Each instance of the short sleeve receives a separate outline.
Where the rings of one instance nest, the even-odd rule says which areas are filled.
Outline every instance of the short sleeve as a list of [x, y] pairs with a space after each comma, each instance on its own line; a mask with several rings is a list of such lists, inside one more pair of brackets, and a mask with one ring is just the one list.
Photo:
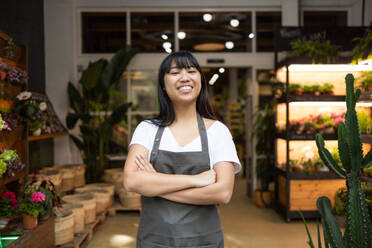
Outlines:
[[133, 134], [131, 141], [129, 145], [130, 146], [134, 144], [139, 144], [145, 147], [146, 148], [150, 151], [151, 149], [151, 135], [149, 135], [151, 132], [152, 125], [149, 123], [145, 121], [142, 121], [136, 128]]
[[214, 143], [213, 141], [214, 146], [212, 147], [213, 151], [212, 150], [213, 156], [212, 161], [213, 167], [216, 163], [225, 161], [226, 162], [232, 162], [234, 165], [235, 169], [235, 173], [238, 173], [241, 169], [241, 164], [239, 160], [234, 142], [231, 134], [229, 130], [224, 124], [220, 123], [220, 124], [217, 129], [216, 127], [214, 138], [215, 136]]

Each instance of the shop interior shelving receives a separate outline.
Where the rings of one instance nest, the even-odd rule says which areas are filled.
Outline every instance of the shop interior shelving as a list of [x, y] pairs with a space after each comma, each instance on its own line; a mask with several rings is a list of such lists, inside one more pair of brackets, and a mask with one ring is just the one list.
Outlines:
[[[316, 171], [305, 173], [301, 171], [294, 171], [291, 165], [290, 161], [304, 161], [305, 156], [309, 152], [314, 158], [318, 154], [315, 142], [315, 132], [294, 134], [290, 132], [290, 121], [297, 120], [320, 114], [339, 114], [346, 111], [345, 98], [345, 77], [347, 73], [353, 73], [356, 78], [362, 70], [366, 70], [364, 66], [342, 64], [344, 61], [337, 61], [341, 64], [331, 64], [313, 65], [309, 59], [292, 57], [284, 60], [278, 63], [276, 74], [278, 80], [285, 84], [285, 90], [283, 96], [278, 100], [277, 111], [277, 126], [285, 127], [277, 131], [276, 142], [275, 193], [274, 205], [276, 210], [283, 215], [286, 221], [301, 218], [298, 211], [301, 211], [306, 218], [318, 218], [319, 214], [316, 205], [316, 201], [318, 197], [325, 195], [333, 201], [334, 194], [338, 188], [345, 186], [345, 180], [338, 177], [332, 172], [328, 171]], [[333, 95], [291, 95], [289, 89], [289, 85], [295, 83], [303, 86], [317, 84], [330, 83], [334, 85]], [[337, 147], [337, 135], [335, 131], [328, 130], [327, 132], [322, 134], [326, 143], [326, 147], [331, 151], [333, 147]], [[370, 144], [364, 144], [363, 150], [369, 149]]]

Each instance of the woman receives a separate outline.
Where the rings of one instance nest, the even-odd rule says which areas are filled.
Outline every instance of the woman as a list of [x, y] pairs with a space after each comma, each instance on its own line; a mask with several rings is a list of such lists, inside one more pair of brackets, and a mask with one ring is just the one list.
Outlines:
[[241, 167], [231, 135], [227, 127], [220, 122], [216, 121], [208, 99], [206, 82], [198, 63], [190, 52], [176, 52], [169, 55], [162, 63], [159, 70], [158, 87], [158, 95], [160, 111], [159, 116], [153, 120], [140, 122], [133, 135], [124, 169], [124, 186], [127, 191], [136, 192], [142, 195], [142, 207], [141, 216], [137, 239], [137, 248], [170, 247], [189, 247], [218, 248], [223, 247], [223, 235], [217, 205], [229, 203], [233, 191], [234, 179], [234, 171], [238, 172]]

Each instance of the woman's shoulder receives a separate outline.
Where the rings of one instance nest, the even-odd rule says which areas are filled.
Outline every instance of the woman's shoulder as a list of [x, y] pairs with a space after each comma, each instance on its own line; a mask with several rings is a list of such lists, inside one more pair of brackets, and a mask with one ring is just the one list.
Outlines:
[[158, 129], [158, 125], [157, 125], [150, 120], [144, 120], [142, 121], [138, 124], [136, 129], [142, 130], [145, 129], [156, 130]]
[[222, 122], [218, 120], [209, 119], [205, 118], [204, 120], [206, 125], [206, 127], [208, 131], [219, 132], [229, 132], [229, 130], [227, 126]]

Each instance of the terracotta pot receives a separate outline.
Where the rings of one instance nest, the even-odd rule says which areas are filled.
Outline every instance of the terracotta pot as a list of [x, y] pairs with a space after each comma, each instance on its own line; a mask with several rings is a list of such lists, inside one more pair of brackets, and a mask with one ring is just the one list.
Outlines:
[[[273, 193], [270, 191], [265, 191], [263, 192], [259, 190], [255, 190], [254, 193], [254, 202], [257, 207], [261, 208], [265, 208], [266, 206], [270, 206], [272, 201], [272, 197]], [[262, 198], [261, 196], [262, 193]]]
[[33, 229], [37, 227], [38, 221], [37, 217], [35, 217], [27, 215], [23, 215], [23, 226], [25, 230], [29, 230]]

